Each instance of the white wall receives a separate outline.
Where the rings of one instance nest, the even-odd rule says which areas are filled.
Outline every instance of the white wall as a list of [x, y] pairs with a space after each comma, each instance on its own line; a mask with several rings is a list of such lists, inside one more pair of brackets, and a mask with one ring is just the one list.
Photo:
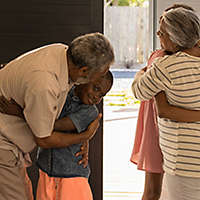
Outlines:
[[161, 47], [159, 45], [159, 41], [156, 35], [155, 34], [156, 32], [159, 28], [159, 24], [158, 24], [160, 16], [161, 16], [163, 11], [168, 7], [174, 4], [175, 3], [183, 3], [190, 6], [194, 8], [197, 14], [200, 16], [200, 0], [180, 0], [182, 1], [178, 0], [155, 0], [153, 1], [155, 8], [154, 6], [155, 13], [154, 18], [156, 21], [154, 29], [155, 46], [157, 48]]

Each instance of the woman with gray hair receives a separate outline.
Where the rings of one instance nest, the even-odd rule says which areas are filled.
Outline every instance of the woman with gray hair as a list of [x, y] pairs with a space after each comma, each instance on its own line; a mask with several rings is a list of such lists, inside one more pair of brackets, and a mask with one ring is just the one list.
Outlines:
[[[199, 40], [200, 38], [200, 24], [198, 16], [192, 11], [187, 10], [182, 8], [177, 8], [175, 13], [171, 10], [172, 11], [165, 12], [161, 18], [161, 23], [162, 27], [164, 26], [166, 31], [168, 34], [172, 45], [170, 49], [168, 49], [172, 52], [180, 50], [189, 49], [195, 46]], [[163, 33], [161, 29], [159, 32], [158, 30], [158, 35]]]
[[[182, 8], [178, 8], [164, 13], [160, 20], [160, 29], [157, 33], [159, 37], [162, 48], [175, 54], [157, 59], [147, 71], [142, 70], [136, 74], [132, 87], [133, 92], [136, 98], [142, 100], [149, 100], [161, 91], [165, 91], [168, 101], [171, 105], [192, 110], [200, 110], [200, 89], [199, 85], [200, 79], [200, 20], [194, 12]], [[164, 168], [166, 179], [168, 195], [170, 200], [199, 200], [200, 198], [200, 142], [200, 121], [192, 122], [180, 122], [163, 118], [161, 116], [158, 120], [160, 135], [160, 144], [164, 160]]]

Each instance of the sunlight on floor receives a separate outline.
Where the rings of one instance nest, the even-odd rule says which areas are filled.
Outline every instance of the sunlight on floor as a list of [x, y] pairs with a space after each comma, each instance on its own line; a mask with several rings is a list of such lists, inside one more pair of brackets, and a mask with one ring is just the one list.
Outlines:
[[[130, 158], [133, 146], [135, 130], [136, 126], [139, 104], [137, 104], [130, 106], [104, 106], [104, 184], [104, 200], [127, 200], [131, 199], [137, 200], [141, 200], [141, 196], [143, 191], [144, 179], [144, 172], [137, 170], [136, 165], [130, 162]], [[115, 90], [117, 82], [122, 81], [116, 78], [115, 84], [112, 90]], [[127, 79], [124, 81], [132, 81]], [[125, 82], [126, 87], [129, 86]]]

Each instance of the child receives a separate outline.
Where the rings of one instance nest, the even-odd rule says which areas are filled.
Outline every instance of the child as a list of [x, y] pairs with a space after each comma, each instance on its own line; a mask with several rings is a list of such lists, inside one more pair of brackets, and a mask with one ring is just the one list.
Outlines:
[[[81, 134], [78, 134], [86, 129], [91, 122], [98, 116], [98, 111], [96, 106], [111, 88], [113, 83], [113, 77], [110, 71], [107, 74], [95, 81], [87, 84], [79, 85], [71, 89], [67, 97], [66, 101], [59, 118], [55, 123], [54, 128], [55, 131], [71, 132], [75, 132], [77, 134], [71, 134], [70, 143], [74, 144], [64, 148], [40, 149], [37, 164], [40, 170], [40, 176], [37, 191], [37, 200], [43, 200], [57, 199], [62, 200], [92, 200], [92, 193], [88, 181], [90, 170], [88, 164], [86, 167], [79, 163], [81, 156], [76, 157], [76, 153], [80, 151], [81, 144], [79, 144]], [[23, 117], [22, 111], [16, 110], [14, 105], [0, 99], [0, 107], [4, 109], [4, 113], [20, 116]]]

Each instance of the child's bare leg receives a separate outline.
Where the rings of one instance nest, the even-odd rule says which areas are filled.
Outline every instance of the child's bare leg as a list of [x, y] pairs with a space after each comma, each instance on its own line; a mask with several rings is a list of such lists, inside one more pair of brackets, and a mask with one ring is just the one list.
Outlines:
[[159, 200], [161, 194], [162, 186], [163, 173], [154, 173], [146, 172], [145, 175], [145, 184], [144, 191], [143, 195], [142, 200]]

